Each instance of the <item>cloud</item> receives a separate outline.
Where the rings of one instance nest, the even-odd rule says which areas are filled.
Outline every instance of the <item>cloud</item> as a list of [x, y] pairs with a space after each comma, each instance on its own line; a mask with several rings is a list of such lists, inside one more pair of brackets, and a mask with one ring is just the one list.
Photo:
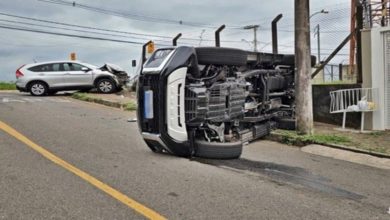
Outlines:
[[[212, 0], [185, 1], [177, 0], [156, 1], [134, 0], [130, 1], [124, 0], [105, 1], [101, 0], [91, 1], [84, 0], [75, 2], [90, 5], [105, 9], [117, 11], [122, 13], [159, 18], [161, 22], [148, 22], [123, 18], [86, 10], [80, 8], [42, 2], [35, 0], [1, 0], [0, 5], [0, 12], [41, 19], [122, 31], [169, 36], [173, 38], [178, 32], [183, 34], [178, 44], [186, 44], [199, 45], [201, 32], [204, 28], [202, 46], [214, 46], [214, 33], [215, 29], [206, 27], [179, 25], [179, 21], [205, 24], [215, 26], [226, 24], [227, 28], [221, 33], [222, 46], [243, 48], [241, 49], [252, 50], [252, 45], [242, 40], [253, 41], [253, 31], [239, 28], [249, 24], [260, 24], [258, 35], [259, 47], [266, 51], [271, 51], [271, 40], [270, 23], [275, 16], [280, 13], [285, 14], [279, 24], [279, 36], [280, 52], [292, 53], [294, 44], [293, 31], [293, 0], [265, 1], [248, 0], [238, 1]], [[131, 59], [139, 60], [141, 52], [141, 45], [109, 42], [66, 37], [3, 29], [1, 29], [0, 42], [2, 46], [0, 52], [0, 81], [6, 81], [15, 80], [15, 70], [23, 64], [40, 61], [68, 59], [71, 52], [76, 52], [78, 59], [98, 66], [108, 62], [117, 64], [132, 74]], [[339, 30], [340, 25], [348, 31], [348, 15], [342, 15], [340, 11], [334, 14], [330, 11], [329, 15], [317, 16], [315, 21], [324, 24], [324, 30]], [[343, 8], [348, 11], [348, 4], [341, 0], [331, 0], [327, 1], [311, 0], [312, 12], [326, 7], [333, 9]], [[335, 48], [340, 41], [345, 37], [346, 33], [324, 34], [322, 39], [324, 52], [329, 52], [329, 48]], [[154, 40], [159, 44], [170, 44], [172, 40], [155, 37], [138, 36], [118, 37], [100, 35], [100, 37], [112, 38], [145, 43], [149, 40]], [[51, 31], [92, 36], [99, 36], [95, 34], [81, 33], [69, 31], [30, 26], [28, 28], [37, 28]], [[26, 20], [0, 16], [0, 19], [37, 23], [36, 21]], [[164, 23], [164, 20], [178, 21], [175, 25]], [[0, 25], [11, 24], [0, 20]], [[183, 38], [193, 38], [196, 40], [187, 40]], [[331, 20], [332, 16], [337, 19]]]

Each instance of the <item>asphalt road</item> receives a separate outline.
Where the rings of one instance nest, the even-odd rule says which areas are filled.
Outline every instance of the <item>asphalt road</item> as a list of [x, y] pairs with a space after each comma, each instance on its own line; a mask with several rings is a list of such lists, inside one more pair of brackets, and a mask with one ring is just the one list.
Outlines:
[[116, 190], [124, 196], [142, 204], [132, 208], [118, 198], [96, 186], [89, 181], [69, 171], [67, 167], [53, 162], [27, 144], [22, 142], [4, 130], [4, 125], [0, 131], [0, 219], [145, 219], [144, 212], [140, 208], [147, 207], [167, 219], [390, 219], [390, 171], [305, 153], [296, 148], [267, 141], [258, 141], [245, 147], [242, 157], [237, 160], [218, 160], [190, 159], [152, 153], [143, 142], [138, 132], [136, 124], [126, 122], [134, 114], [110, 108], [73, 100], [65, 96], [57, 96], [37, 98], [17, 93], [0, 93], [0, 120], [36, 144], [52, 153], [59, 158]]

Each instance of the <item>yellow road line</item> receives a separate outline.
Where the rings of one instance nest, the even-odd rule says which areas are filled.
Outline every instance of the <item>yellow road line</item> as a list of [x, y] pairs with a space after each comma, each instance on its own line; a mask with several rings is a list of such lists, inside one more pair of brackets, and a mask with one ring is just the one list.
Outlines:
[[132, 199], [115, 189], [76, 167], [58, 157], [42, 147], [36, 144], [20, 133], [8, 125], [1, 121], [0, 122], [0, 129], [4, 131], [10, 135], [14, 137], [36, 151], [49, 160], [57, 164], [67, 170], [73, 173], [94, 186], [103, 191], [109, 195], [123, 203], [134, 210], [147, 218], [151, 219], [162, 220], [166, 218], [161, 215], [153, 210]]

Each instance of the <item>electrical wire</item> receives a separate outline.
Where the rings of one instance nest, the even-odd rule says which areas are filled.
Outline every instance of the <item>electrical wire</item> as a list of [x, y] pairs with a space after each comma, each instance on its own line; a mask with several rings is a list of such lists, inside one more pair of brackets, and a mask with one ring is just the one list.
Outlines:
[[[152, 16], [134, 13], [126, 12], [126, 13], [108, 9], [105, 9], [89, 5], [77, 3], [75, 1], [71, 2], [72, 1], [58, 0], [37, 0], [42, 2], [61, 5], [75, 7], [104, 14], [120, 17], [128, 19], [146, 22], [160, 23], [178, 25], [183, 26], [187, 26], [207, 28], [215, 29], [220, 26], [202, 23], [185, 21], [181, 20], [175, 20]], [[243, 28], [239, 26], [229, 25], [225, 25], [229, 28]]]
[[[139, 36], [151, 37], [168, 39], [172, 39], [172, 36], [157, 35], [151, 34], [136, 33], [136, 32], [121, 31], [109, 29], [99, 28], [97, 27], [85, 26], [60, 22], [47, 20], [35, 18], [23, 16], [10, 14], [2, 12], [0, 12], [0, 15], [27, 20], [40, 22], [53, 24], [65, 26], [70, 27], [74, 27], [84, 29], [93, 30], [116, 33], [132, 35]], [[199, 38], [189, 38], [184, 37], [179, 39], [181, 40], [196, 41], [199, 41]], [[213, 41], [215, 40], [207, 39], [203, 39], [203, 41]], [[240, 42], [238, 41], [220, 41], [223, 42]]]

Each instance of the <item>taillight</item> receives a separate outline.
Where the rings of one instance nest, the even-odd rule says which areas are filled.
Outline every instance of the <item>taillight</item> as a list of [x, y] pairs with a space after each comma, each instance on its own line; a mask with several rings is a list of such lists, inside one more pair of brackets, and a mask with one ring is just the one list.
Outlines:
[[23, 65], [17, 69], [16, 72], [16, 77], [17, 79], [25, 75], [19, 70], [25, 65]]

